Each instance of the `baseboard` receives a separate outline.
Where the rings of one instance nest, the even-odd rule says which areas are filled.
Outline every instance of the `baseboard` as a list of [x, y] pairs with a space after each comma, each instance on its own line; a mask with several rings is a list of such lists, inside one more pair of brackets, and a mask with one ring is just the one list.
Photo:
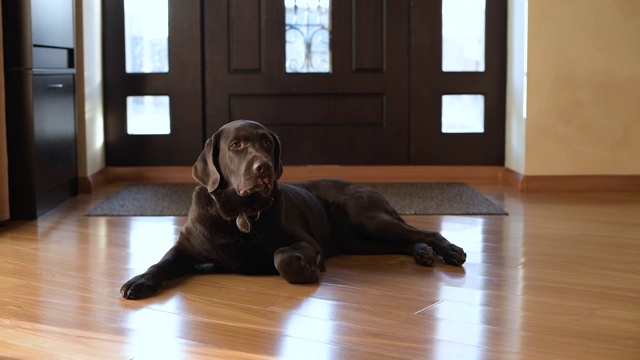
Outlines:
[[474, 183], [498, 183], [504, 168], [499, 166], [349, 166], [327, 165], [311, 165], [309, 166], [285, 166], [283, 175], [280, 181], [285, 182], [291, 182], [322, 178], [338, 178], [358, 182], [415, 182], [456, 181]]
[[110, 177], [108, 168], [103, 168], [95, 173], [87, 177], [82, 176], [78, 178], [78, 193], [91, 193], [99, 188], [107, 185], [112, 181]]
[[[476, 183], [494, 183], [499, 182], [504, 168], [497, 166], [349, 166], [327, 165], [311, 165], [309, 166], [285, 166], [280, 182], [292, 182], [323, 178], [338, 178], [358, 182], [406, 182], [429, 181], [456, 181]], [[191, 174], [191, 167], [109, 167], [108, 172], [112, 181], [166, 182], [189, 182], [194, 181]]]
[[110, 179], [115, 182], [157, 182], [172, 183], [195, 182], [192, 176], [192, 166], [140, 166], [138, 167], [107, 167]]
[[[338, 178], [358, 182], [431, 182], [440, 181], [447, 182], [456, 181], [474, 184], [499, 184], [514, 188], [521, 192], [566, 191], [640, 191], [640, 175], [592, 175], [558, 176], [538, 176], [524, 175], [503, 166], [350, 166], [328, 165], [310, 165], [308, 166], [285, 166], [280, 182], [292, 182], [323, 178]], [[79, 189], [81, 193], [91, 192], [111, 182], [195, 182], [191, 174], [192, 166], [144, 166], [142, 167], [106, 167], [90, 177], [79, 179]]]
[[525, 176], [511, 169], [504, 167], [501, 175], [500, 182], [501, 184], [516, 188], [520, 191], [524, 191], [521, 187], [522, 182], [524, 177]]
[[592, 191], [640, 191], [640, 176], [630, 175], [573, 175], [569, 176], [523, 176], [517, 188], [523, 192], [539, 192], [562, 191], [569, 192]]

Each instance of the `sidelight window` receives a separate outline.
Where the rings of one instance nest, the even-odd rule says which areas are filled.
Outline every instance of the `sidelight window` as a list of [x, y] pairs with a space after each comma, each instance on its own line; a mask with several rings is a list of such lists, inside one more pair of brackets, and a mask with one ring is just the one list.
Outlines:
[[442, 70], [446, 72], [485, 72], [485, 21], [486, 15], [485, 0], [442, 0]]
[[127, 133], [130, 135], [166, 135], [171, 133], [170, 108], [170, 97], [165, 95], [155, 96], [147, 95], [145, 96], [128, 96], [126, 104]]
[[284, 0], [285, 6], [285, 39], [286, 73], [331, 73], [331, 62], [330, 39], [331, 31], [330, 0]]
[[484, 95], [468, 94], [463, 94], [459, 95], [442, 95], [442, 114], [441, 129], [442, 133], [484, 133], [485, 103]]
[[169, 24], [168, 19], [168, 0], [124, 0], [125, 34], [125, 56], [127, 73], [165, 73], [169, 72], [168, 43]]

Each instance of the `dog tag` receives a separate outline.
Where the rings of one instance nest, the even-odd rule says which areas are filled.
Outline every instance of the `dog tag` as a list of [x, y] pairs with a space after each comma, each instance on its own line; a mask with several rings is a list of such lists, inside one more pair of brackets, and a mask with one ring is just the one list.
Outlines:
[[241, 213], [236, 219], [236, 224], [239, 230], [245, 233], [250, 233], [251, 229], [251, 223], [249, 219], [246, 214], [247, 213]]

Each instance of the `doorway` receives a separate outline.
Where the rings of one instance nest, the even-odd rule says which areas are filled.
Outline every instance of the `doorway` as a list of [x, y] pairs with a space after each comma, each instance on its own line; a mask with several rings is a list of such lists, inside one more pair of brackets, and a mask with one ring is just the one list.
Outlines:
[[[104, 1], [105, 73], [107, 166], [147, 165], [191, 165], [208, 137], [226, 122], [241, 118], [258, 120], [279, 134], [284, 151], [283, 159], [286, 164], [395, 165], [417, 164], [484, 165], [504, 165], [504, 147], [506, 56], [506, 0], [452, 0], [430, 1], [390, 0], [240, 0], [218, 1], [177, 0], [167, 1], [167, 39], [126, 41], [125, 22], [127, 2], [145, 2], [140, 0]], [[133, 72], [127, 69], [127, 53], [133, 46], [141, 54], [162, 55], [163, 51], [149, 51], [156, 43], [167, 44], [168, 66], [152, 72]], [[131, 119], [138, 111], [151, 121], [161, 121], [166, 124], [160, 133], [136, 133]], [[152, 0], [154, 8], [162, 6], [162, 1]]]

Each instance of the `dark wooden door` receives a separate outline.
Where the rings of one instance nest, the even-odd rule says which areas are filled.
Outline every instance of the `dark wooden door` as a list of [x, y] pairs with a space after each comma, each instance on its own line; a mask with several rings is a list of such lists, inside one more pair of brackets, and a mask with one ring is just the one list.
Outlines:
[[[285, 40], [288, 7], [296, 0], [227, 0], [223, 1], [169, 0], [169, 69], [166, 73], [134, 74], [125, 72], [123, 0], [104, 1], [104, 62], [107, 165], [192, 165], [206, 139], [225, 123], [237, 119], [254, 119], [267, 125], [279, 135], [283, 146], [283, 159], [286, 164], [400, 164], [504, 165], [507, 0], [478, 0], [474, 11], [483, 20], [479, 29], [466, 22], [470, 12], [453, 1], [369, 0], [323, 0], [319, 2], [331, 5], [330, 73], [288, 73]], [[460, 14], [458, 28], [482, 32], [482, 67], [474, 70], [452, 70], [445, 67], [445, 12]], [[143, 95], [170, 97], [170, 133], [158, 135], [130, 135], [127, 130], [127, 97]], [[480, 125], [462, 130], [445, 126], [445, 119], [468, 117], [479, 121]], [[457, 106], [469, 102], [474, 104], [476, 113], [461, 112]]]
[[[171, 0], [164, 4], [168, 7], [168, 54], [158, 50], [154, 54], [155, 58], [168, 56], [167, 68], [149, 72], [131, 71], [126, 70], [125, 27], [125, 9], [123, 0], [103, 0], [104, 64], [106, 162], [108, 166], [173, 165], [192, 165], [202, 149], [204, 136], [202, 130], [202, 76], [201, 71], [200, 0]], [[140, 133], [132, 124], [134, 114], [154, 122], [168, 117], [168, 126], [156, 132], [152, 125], [150, 133]], [[151, 4], [157, 7], [162, 6], [163, 1]], [[133, 51], [146, 51], [134, 46]], [[148, 16], [153, 17], [154, 13], [149, 9]], [[154, 44], [145, 44], [147, 48]]]
[[287, 164], [405, 164], [409, 162], [409, 0], [382, 1], [360, 0], [331, 2], [331, 73], [286, 73], [285, 68], [285, 6], [282, 0], [203, 1], [204, 27], [204, 39], [206, 132], [211, 133], [227, 122], [236, 119], [252, 119], [264, 123], [279, 135], [283, 148], [283, 161]]
[[[507, 0], [496, 0], [476, 1], [477, 8], [473, 9], [459, 7], [449, 8], [443, 7], [443, 1], [429, 1], [412, 1], [411, 16], [411, 137], [411, 164], [446, 165], [504, 165], [505, 129], [506, 55], [507, 19]], [[484, 52], [484, 66], [474, 71], [445, 69], [443, 54], [444, 31], [443, 20], [447, 12], [460, 16], [458, 26], [473, 29], [474, 25], [484, 25], [484, 38], [484, 46], [477, 50]], [[478, 128], [447, 131], [443, 125], [447, 109], [451, 112], [452, 119], [478, 116]], [[480, 102], [472, 112], [461, 111], [456, 108], [476, 99]], [[460, 99], [449, 104], [444, 106], [449, 99]], [[473, 24], [473, 19], [478, 19], [477, 23]], [[463, 23], [468, 18], [469, 23]]]

